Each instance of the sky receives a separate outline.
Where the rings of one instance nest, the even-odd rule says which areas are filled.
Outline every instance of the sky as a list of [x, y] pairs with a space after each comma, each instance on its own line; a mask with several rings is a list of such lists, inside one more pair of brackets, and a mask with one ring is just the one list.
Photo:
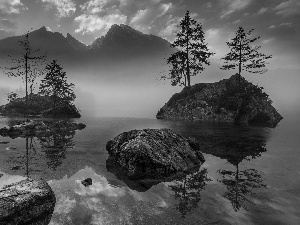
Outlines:
[[[216, 65], [221, 66], [220, 59], [230, 50], [225, 43], [232, 38], [239, 27], [243, 27], [247, 31], [254, 28], [253, 37], [261, 36], [256, 45], [261, 45], [261, 52], [272, 56], [267, 67], [269, 71], [264, 75], [255, 75], [245, 74], [246, 79], [265, 87], [268, 94], [275, 99], [274, 104], [282, 110], [286, 110], [291, 106], [296, 108], [294, 112], [298, 110], [300, 95], [299, 89], [300, 83], [300, 24], [300, 0], [294, 0], [161, 0], [0, 0], [0, 39], [11, 36], [21, 35], [28, 31], [37, 29], [43, 26], [54, 32], [59, 32], [65, 35], [69, 33], [88, 46], [97, 38], [105, 34], [112, 24], [126, 24], [144, 33], [157, 35], [171, 42], [174, 41], [175, 35], [178, 28], [177, 26], [187, 10], [195, 20], [202, 24], [206, 41], [210, 50], [216, 53], [211, 59]], [[201, 79], [196, 78], [193, 82], [210, 82], [219, 80], [226, 77], [222, 76], [220, 70], [210, 68], [203, 73]], [[180, 90], [175, 88], [168, 93]], [[166, 100], [171, 97], [168, 96], [162, 100]], [[235, 74], [232, 72], [224, 74]]]

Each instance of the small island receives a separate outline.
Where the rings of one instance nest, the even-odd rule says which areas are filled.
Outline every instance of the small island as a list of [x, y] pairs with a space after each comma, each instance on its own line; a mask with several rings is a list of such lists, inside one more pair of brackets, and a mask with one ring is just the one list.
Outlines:
[[249, 82], [244, 78], [237, 74], [232, 76], [228, 79], [224, 79], [215, 83], [199, 83], [185, 88], [179, 93], [174, 94], [170, 99], [158, 112], [156, 116], [157, 119], [177, 120], [200, 121], [220, 122], [239, 123], [254, 125], [260, 125], [270, 127], [275, 127], [283, 118], [273, 106], [271, 100], [266, 93], [262, 91], [262, 88]]
[[[29, 103], [26, 115], [27, 117], [42, 118], [80, 118], [81, 116], [78, 110], [75, 105], [68, 102], [64, 102], [62, 98], [57, 101], [62, 103], [54, 108], [52, 103], [53, 99], [49, 96], [44, 96], [37, 94], [30, 94], [29, 97]], [[8, 117], [24, 117], [26, 110], [26, 97], [20, 97], [22, 98], [17, 98], [4, 105], [0, 106], [0, 115]]]
[[[0, 115], [8, 117], [20, 117], [51, 118], [81, 118], [79, 111], [73, 103], [76, 97], [73, 89], [75, 85], [67, 82], [66, 72], [64, 72], [62, 67], [58, 64], [56, 60], [54, 60], [46, 66], [44, 79], [42, 79], [40, 84], [38, 93], [33, 93], [31, 88], [31, 93], [28, 95], [26, 82], [26, 95], [23, 97], [19, 97], [16, 93], [12, 92], [7, 94], [7, 98], [9, 102], [5, 105], [0, 106]], [[27, 81], [27, 74], [26, 79]]]

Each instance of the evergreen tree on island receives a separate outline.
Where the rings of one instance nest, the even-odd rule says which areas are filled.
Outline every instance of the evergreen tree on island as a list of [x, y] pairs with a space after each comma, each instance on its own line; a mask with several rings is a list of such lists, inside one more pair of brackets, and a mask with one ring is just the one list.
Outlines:
[[210, 65], [208, 58], [214, 54], [208, 50], [207, 45], [205, 42], [204, 33], [202, 29], [202, 25], [196, 21], [190, 16], [189, 11], [187, 11], [184, 18], [181, 21], [179, 26], [180, 30], [176, 35], [176, 39], [171, 45], [171, 47], [176, 49], [177, 51], [170, 56], [167, 60], [167, 63], [171, 68], [168, 75], [162, 76], [162, 79], [171, 79], [171, 85], [174, 86], [178, 85], [182, 85], [190, 87], [191, 80], [191, 76], [196, 76], [200, 72], [204, 70], [203, 64]]
[[251, 29], [247, 34], [242, 27], [239, 27], [238, 32], [237, 30], [236, 35], [231, 42], [226, 42], [227, 46], [231, 49], [229, 53], [223, 58], [220, 59], [225, 60], [224, 65], [220, 68], [224, 70], [236, 69], [238, 66], [239, 84], [240, 88], [241, 72], [242, 70], [246, 70], [247, 72], [254, 73], [258, 73], [263, 74], [268, 70], [264, 68], [266, 64], [266, 59], [272, 58], [271, 54], [268, 56], [262, 53], [257, 52], [262, 46], [256, 46], [252, 47], [250, 44], [254, 42], [261, 37], [252, 38], [248, 38], [252, 33], [254, 29]]
[[11, 60], [12, 66], [10, 67], [5, 67], [5, 74], [9, 77], [22, 77], [25, 83], [26, 103], [26, 110], [25, 114], [27, 114], [28, 108], [28, 84], [32, 82], [31, 89], [31, 94], [32, 92], [33, 84], [37, 76], [43, 74], [43, 69], [41, 69], [42, 66], [46, 59], [47, 55], [48, 54], [44, 54], [40, 55], [37, 53], [41, 50], [40, 49], [34, 50], [31, 46], [29, 40], [29, 32], [27, 32], [25, 36], [25, 40], [19, 41], [21, 47], [23, 51], [21, 58], [14, 58], [10, 55], [7, 56], [12, 59]]
[[56, 60], [53, 60], [51, 63], [46, 66], [46, 74], [44, 79], [42, 79], [40, 87], [40, 94], [45, 96], [46, 95], [51, 97], [52, 99], [53, 105], [53, 109], [56, 109], [58, 105], [63, 105], [73, 106], [72, 102], [75, 100], [76, 96], [73, 90], [73, 89], [75, 85], [71, 83], [67, 83], [67, 82], [66, 72], [64, 72], [62, 67], [58, 64]]

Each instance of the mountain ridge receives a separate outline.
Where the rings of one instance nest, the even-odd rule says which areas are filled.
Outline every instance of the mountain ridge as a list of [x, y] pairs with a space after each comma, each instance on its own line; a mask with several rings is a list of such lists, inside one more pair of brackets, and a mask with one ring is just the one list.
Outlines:
[[[142, 58], [160, 58], [171, 51], [170, 43], [162, 38], [154, 35], [143, 34], [127, 25], [121, 24], [122, 25], [113, 24], [106, 35], [98, 38], [90, 45], [86, 45], [82, 43], [75, 38], [71, 34], [67, 33], [66, 37], [62, 34], [58, 32], [54, 32], [50, 31], [44, 26], [38, 29], [28, 33], [29, 41], [31, 46], [34, 50], [39, 49], [41, 54], [48, 52], [47, 53], [49, 59], [56, 59], [64, 65], [68, 65], [71, 64], [77, 66], [79, 62], [85, 64], [95, 64], [96, 62], [111, 63], [116, 63], [133, 59]], [[10, 37], [0, 40], [0, 56], [4, 57], [7, 52], [15, 57], [20, 56], [23, 50], [18, 42], [25, 39], [25, 34], [23, 35]]]

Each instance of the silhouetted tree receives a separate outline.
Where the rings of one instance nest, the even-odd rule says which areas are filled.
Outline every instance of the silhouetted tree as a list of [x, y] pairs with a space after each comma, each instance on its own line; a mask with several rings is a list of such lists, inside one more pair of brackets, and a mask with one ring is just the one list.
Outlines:
[[[167, 60], [167, 64], [171, 66], [168, 76], [162, 76], [163, 79], [171, 79], [171, 85], [176, 86], [177, 84], [186, 86], [190, 87], [190, 77], [195, 75], [200, 72], [204, 70], [203, 64], [210, 65], [208, 59], [213, 53], [208, 51], [207, 44], [205, 44], [204, 33], [202, 29], [202, 24], [198, 23], [190, 16], [189, 11], [187, 11], [184, 18], [181, 21], [179, 26], [180, 28], [179, 32], [176, 35], [176, 39], [171, 45], [171, 47], [176, 49], [176, 52], [172, 54]], [[184, 79], [184, 81], [181, 80]]]
[[14, 101], [18, 98], [18, 94], [13, 92], [11, 92], [7, 94], [7, 99], [9, 102], [13, 102]]
[[256, 46], [252, 47], [250, 44], [254, 42], [260, 38], [260, 37], [253, 38], [249, 38], [254, 29], [252, 29], [246, 33], [242, 27], [239, 27], [238, 32], [237, 30], [236, 35], [231, 42], [226, 42], [227, 45], [231, 50], [225, 57], [220, 59], [225, 60], [224, 65], [220, 68], [224, 70], [236, 69], [238, 66], [239, 82], [240, 84], [241, 70], [245, 70], [251, 73], [259, 73], [261, 74], [267, 71], [266, 69], [262, 69], [266, 66], [266, 59], [272, 58], [271, 54], [268, 56], [257, 51], [262, 47], [260, 46]]
[[35, 80], [37, 76], [42, 75], [43, 71], [41, 67], [45, 61], [47, 54], [39, 55], [38, 54], [40, 50], [41, 49], [34, 50], [31, 46], [30, 42], [29, 41], [29, 32], [27, 32], [24, 40], [20, 41], [20, 45], [23, 51], [22, 54], [21, 58], [14, 58], [10, 55], [8, 55], [11, 59], [11, 63], [14, 64], [10, 67], [5, 67], [5, 74], [9, 76], [10, 77], [16, 77], [21, 76], [25, 83], [26, 103], [26, 111], [27, 113], [28, 105], [28, 83], [33, 83]]
[[53, 99], [53, 108], [56, 108], [57, 104], [57, 103], [61, 103], [70, 104], [76, 97], [73, 90], [74, 86], [74, 84], [70, 83], [71, 84], [67, 83], [67, 81], [66, 72], [64, 72], [62, 67], [58, 64], [56, 60], [53, 60], [51, 63], [46, 66], [46, 74], [44, 79], [42, 79], [40, 87], [40, 93], [43, 95], [47, 95], [52, 97]]

